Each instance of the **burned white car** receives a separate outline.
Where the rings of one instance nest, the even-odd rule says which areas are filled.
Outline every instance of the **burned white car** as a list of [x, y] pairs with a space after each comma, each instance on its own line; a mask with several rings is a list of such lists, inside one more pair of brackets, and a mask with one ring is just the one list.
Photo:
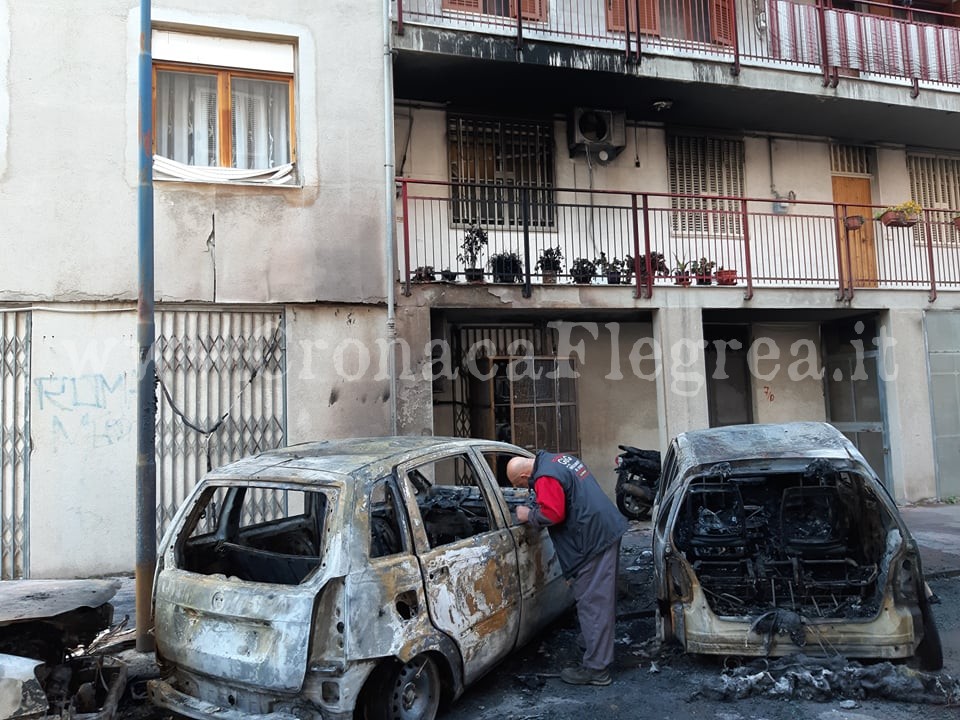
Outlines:
[[923, 669], [937, 670], [943, 665], [940, 641], [930, 608], [918, 549], [889, 494], [857, 449], [837, 430], [826, 423], [806, 422], [777, 425], [742, 425], [678, 434], [667, 451], [655, 507], [653, 545], [659, 633], [662, 641], [677, 640], [689, 653], [752, 656], [781, 656], [793, 653], [888, 659], [916, 657]]
[[148, 686], [153, 703], [189, 717], [302, 719], [393, 718], [431, 720], [441, 700], [456, 698], [466, 687], [573, 604], [546, 531], [517, 524], [512, 508], [528, 500], [528, 491], [507, 487], [503, 471], [510, 456], [530, 454], [514, 445], [478, 440], [404, 437], [333, 441], [295, 446], [239, 461], [210, 473], [180, 508], [162, 543], [154, 592], [156, 646], [162, 675]]

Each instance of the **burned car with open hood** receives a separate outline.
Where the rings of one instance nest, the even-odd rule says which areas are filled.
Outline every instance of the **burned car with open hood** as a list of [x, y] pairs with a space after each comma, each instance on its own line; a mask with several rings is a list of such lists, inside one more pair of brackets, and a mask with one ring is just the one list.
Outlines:
[[658, 628], [661, 641], [677, 640], [689, 653], [750, 656], [780, 656], [796, 653], [882, 659], [915, 658], [923, 669], [937, 670], [942, 666], [942, 652], [917, 547], [887, 490], [853, 444], [833, 426], [813, 421], [772, 425], [742, 425], [682, 433], [672, 441], [665, 456], [655, 509], [653, 546]]
[[154, 593], [156, 647], [162, 676], [148, 685], [152, 702], [186, 717], [237, 719], [254, 716], [277, 720], [346, 718], [432, 720], [443, 697], [451, 699], [573, 604], [547, 532], [516, 523], [515, 506], [530, 500], [528, 490], [506, 487], [505, 466], [510, 457], [531, 454], [513, 445], [480, 440], [398, 437], [319, 442], [267, 452], [210, 472], [181, 506], [161, 543]]

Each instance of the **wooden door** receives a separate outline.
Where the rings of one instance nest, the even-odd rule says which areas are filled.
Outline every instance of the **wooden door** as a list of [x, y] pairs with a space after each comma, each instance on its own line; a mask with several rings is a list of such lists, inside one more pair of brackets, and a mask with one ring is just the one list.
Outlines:
[[[844, 276], [852, 277], [854, 287], [876, 287], [878, 278], [876, 249], [873, 229], [874, 225], [872, 216], [870, 178], [864, 177], [832, 176], [833, 202], [846, 205], [846, 216], [861, 215], [866, 219], [860, 230], [845, 230], [842, 218], [838, 224], [837, 235], [841, 243], [841, 266]], [[849, 260], [844, 241], [846, 237], [849, 241]]]

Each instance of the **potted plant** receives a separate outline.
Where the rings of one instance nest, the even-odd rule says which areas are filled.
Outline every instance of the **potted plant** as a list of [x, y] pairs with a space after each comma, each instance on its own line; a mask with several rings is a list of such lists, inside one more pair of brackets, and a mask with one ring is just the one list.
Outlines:
[[844, 225], [846, 230], [859, 230], [865, 222], [864, 216], [860, 215], [852, 215], [844, 217]]
[[448, 268], [441, 271], [441, 280], [448, 282], [455, 282], [457, 277], [457, 272], [451, 270]]
[[490, 255], [489, 264], [492, 271], [493, 278], [493, 282], [498, 283], [516, 283], [522, 281], [523, 269], [523, 262], [517, 253], [513, 252], [504, 252]]
[[435, 280], [435, 272], [433, 266], [420, 266], [415, 269], [412, 280], [415, 282], [429, 282]]
[[910, 227], [914, 225], [919, 221], [919, 217], [922, 210], [921, 206], [916, 202], [912, 200], [896, 205], [890, 206], [883, 210], [877, 213], [875, 217], [880, 220], [883, 225], [889, 227]]
[[578, 284], [589, 284], [596, 275], [597, 268], [595, 263], [588, 259], [580, 257], [574, 260], [571, 266], [570, 271], [574, 282]]
[[615, 257], [608, 260], [604, 252], [601, 251], [600, 256], [593, 261], [595, 265], [596, 270], [601, 276], [605, 276], [608, 284], [620, 284], [623, 271], [623, 261]]
[[675, 265], [672, 272], [675, 284], [680, 285], [685, 287], [691, 285], [690, 270], [690, 261], [682, 259], [675, 255]]
[[[670, 271], [666, 264], [664, 254], [652, 250], [649, 254], [649, 265], [653, 275], [669, 275]], [[641, 282], [645, 282], [647, 278], [647, 256], [645, 255], [639, 258], [639, 275]]]
[[737, 285], [737, 269], [725, 269], [722, 265], [717, 268], [716, 274], [717, 284], [725, 286]]
[[705, 257], [701, 257], [698, 261], [693, 261], [691, 268], [691, 273], [695, 276], [697, 285], [711, 285], [713, 278], [713, 269], [717, 264], [713, 261], [709, 260]]
[[630, 283], [634, 273], [635, 261], [633, 256], [629, 254], [626, 254], [621, 262], [621, 279], [623, 283], [628, 284]]
[[468, 282], [483, 282], [483, 269], [478, 265], [488, 241], [487, 231], [473, 224], [464, 234], [461, 244], [461, 251], [457, 259], [465, 265], [465, 276]]
[[548, 284], [552, 284], [556, 282], [557, 275], [563, 271], [563, 258], [561, 249], [558, 245], [557, 247], [547, 247], [541, 253], [536, 264], [536, 269], [542, 272], [543, 283]]

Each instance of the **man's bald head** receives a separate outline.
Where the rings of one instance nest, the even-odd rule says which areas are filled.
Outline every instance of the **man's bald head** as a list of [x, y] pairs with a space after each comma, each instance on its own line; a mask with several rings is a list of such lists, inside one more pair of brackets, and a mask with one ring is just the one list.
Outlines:
[[509, 460], [506, 470], [509, 482], [515, 487], [519, 487], [524, 488], [529, 487], [529, 482], [533, 472], [534, 462], [534, 458], [518, 457], [514, 457]]

